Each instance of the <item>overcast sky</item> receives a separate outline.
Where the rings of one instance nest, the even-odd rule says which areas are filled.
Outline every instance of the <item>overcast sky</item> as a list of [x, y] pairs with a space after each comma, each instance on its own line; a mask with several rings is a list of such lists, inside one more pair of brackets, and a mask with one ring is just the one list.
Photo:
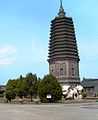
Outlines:
[[[35, 73], [40, 77], [48, 73], [48, 64], [47, 60], [48, 52], [48, 45], [49, 37], [50, 25], [50, 21], [57, 16], [57, 15], [59, 8], [59, 0], [0, 0], [0, 84], [5, 84], [8, 79], [12, 78], [16, 78], [21, 74], [25, 75], [26, 73], [30, 72]], [[83, 77], [92, 78], [98, 78], [98, 0], [63, 0], [63, 4], [66, 14], [66, 16], [70, 16], [73, 18], [75, 29], [78, 46], [80, 58], [80, 72], [81, 80]]]

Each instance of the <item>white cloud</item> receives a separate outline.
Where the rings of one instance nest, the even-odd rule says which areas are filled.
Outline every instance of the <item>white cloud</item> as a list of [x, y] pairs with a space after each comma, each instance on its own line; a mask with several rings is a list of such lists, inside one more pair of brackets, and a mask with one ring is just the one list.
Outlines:
[[15, 58], [16, 48], [14, 46], [10, 45], [3, 45], [1, 46], [0, 47], [0, 66], [5, 65], [9, 65], [14, 63], [15, 62]]
[[0, 65], [8, 65], [13, 63], [14, 61], [14, 59], [10, 58], [2, 58], [0, 61]]

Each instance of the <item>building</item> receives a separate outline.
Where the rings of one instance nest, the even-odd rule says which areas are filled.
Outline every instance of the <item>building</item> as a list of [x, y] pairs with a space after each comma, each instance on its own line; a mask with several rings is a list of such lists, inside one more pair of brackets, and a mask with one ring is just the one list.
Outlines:
[[61, 85], [66, 85], [66, 84], [74, 86], [78, 84], [80, 84], [79, 69], [79, 58], [77, 46], [77, 42], [76, 39], [74, 26], [73, 21], [71, 17], [66, 16], [66, 14], [63, 8], [62, 2], [61, 0], [59, 12], [58, 14], [51, 22], [50, 38], [49, 43], [49, 54], [48, 58], [49, 66], [49, 70], [50, 74], [53, 74], [58, 80]]
[[0, 94], [3, 94], [5, 92], [6, 86], [4, 85], [0, 85]]
[[6, 85], [0, 85], [0, 91], [5, 91], [6, 87]]
[[81, 83], [85, 90], [87, 94], [87, 96], [94, 97], [98, 95], [98, 79], [87, 79], [85, 77]]

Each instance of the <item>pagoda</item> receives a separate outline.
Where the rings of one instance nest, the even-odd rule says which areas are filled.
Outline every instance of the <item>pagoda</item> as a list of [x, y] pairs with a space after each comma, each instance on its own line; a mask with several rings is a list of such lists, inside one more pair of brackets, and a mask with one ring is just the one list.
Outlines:
[[48, 58], [49, 66], [49, 70], [50, 74], [54, 75], [57, 79], [61, 85], [64, 85], [68, 84], [74, 86], [80, 84], [79, 69], [79, 60], [80, 62], [77, 46], [77, 44], [75, 32], [73, 21], [71, 17], [66, 16], [66, 14], [63, 7], [62, 2], [62, 0], [60, 0], [60, 7], [58, 15], [51, 21], [50, 39], [49, 40], [49, 54]]

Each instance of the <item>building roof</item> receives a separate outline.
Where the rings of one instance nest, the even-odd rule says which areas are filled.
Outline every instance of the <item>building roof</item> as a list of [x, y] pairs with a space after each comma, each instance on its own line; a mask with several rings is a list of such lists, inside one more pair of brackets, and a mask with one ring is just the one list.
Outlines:
[[85, 79], [85, 77], [81, 83], [82, 86], [85, 87], [91, 87], [98, 86], [98, 79], [93, 79], [89, 78]]
[[77, 43], [76, 39], [74, 26], [72, 18], [70, 17], [65, 16], [65, 13], [63, 8], [62, 1], [61, 2], [61, 3], [58, 16], [54, 19], [51, 22], [50, 38], [49, 43], [49, 54], [48, 59], [49, 57], [48, 61], [50, 61], [48, 62], [60, 59], [69, 59], [73, 60], [74, 59], [78, 61], [79, 61], [79, 57], [78, 52]]

